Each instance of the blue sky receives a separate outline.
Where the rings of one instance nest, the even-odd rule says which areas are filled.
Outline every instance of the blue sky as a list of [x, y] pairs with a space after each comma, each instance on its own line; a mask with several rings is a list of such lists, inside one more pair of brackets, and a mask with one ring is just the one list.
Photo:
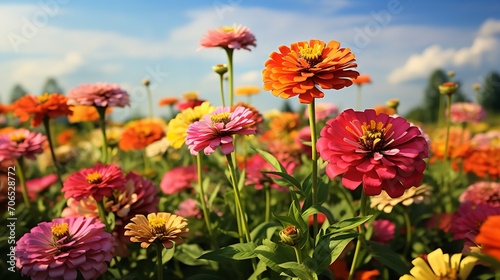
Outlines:
[[[102, 81], [119, 84], [130, 93], [133, 103], [131, 108], [120, 111], [118, 118], [139, 111], [145, 112], [145, 97], [141, 79], [151, 79], [155, 103], [162, 97], [178, 96], [187, 91], [197, 90], [203, 98], [219, 106], [218, 77], [211, 70], [213, 65], [226, 62], [225, 53], [219, 49], [199, 49], [198, 42], [207, 30], [236, 23], [248, 26], [257, 37], [257, 47], [251, 51], [241, 50], [235, 52], [235, 85], [262, 85], [261, 72], [269, 54], [280, 46], [311, 39], [336, 40], [346, 47], [350, 47], [357, 58], [359, 72], [372, 76], [373, 83], [364, 87], [362, 107], [371, 107], [392, 98], [400, 98], [403, 113], [420, 102], [429, 75], [434, 69], [455, 70], [465, 92], [472, 96], [471, 84], [481, 82], [490, 70], [500, 71], [500, 5], [493, 1], [419, 1], [415, 0], [353, 1], [304, 0], [292, 1], [279, 0], [270, 1], [228, 0], [200, 1], [105, 1], [43, 0], [39, 1], [1, 1], [0, 7], [0, 101], [6, 102], [13, 86], [18, 83], [33, 94], [39, 94], [45, 80], [54, 76], [66, 91], [82, 83]], [[338, 91], [326, 91], [326, 97], [318, 102], [333, 102], [343, 109], [355, 106], [356, 89], [352, 87]], [[282, 100], [273, 96], [267, 91], [253, 98], [254, 105], [263, 111], [281, 107]], [[299, 102], [294, 98], [291, 103], [297, 108]], [[164, 112], [159, 108], [155, 108], [156, 113]]]

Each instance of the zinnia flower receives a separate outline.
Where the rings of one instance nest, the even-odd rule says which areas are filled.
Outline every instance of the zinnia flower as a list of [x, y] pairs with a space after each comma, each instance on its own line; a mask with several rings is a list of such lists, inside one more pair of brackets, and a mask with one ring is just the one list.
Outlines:
[[478, 245], [479, 243], [482, 247], [482, 252], [495, 258], [500, 261], [500, 233], [498, 227], [500, 223], [500, 215], [495, 215], [487, 218], [485, 222], [481, 226], [478, 234], [475, 240]]
[[235, 94], [241, 96], [249, 96], [258, 94], [261, 90], [261, 88], [257, 86], [241, 86], [235, 89]]
[[160, 184], [160, 188], [164, 193], [168, 195], [172, 194], [177, 193], [185, 189], [192, 188], [192, 183], [198, 180], [198, 178], [196, 170], [196, 166], [179, 166], [173, 168], [164, 174]]
[[481, 224], [485, 221], [487, 217], [494, 215], [500, 215], [500, 207], [495, 207], [490, 205], [484, 204], [475, 204], [472, 202], [465, 202], [460, 205], [456, 212], [453, 216], [453, 222], [450, 227], [450, 231], [454, 234], [454, 239], [467, 241], [468, 240], [473, 241], [475, 237], [479, 232], [479, 228]]
[[116, 84], [112, 84], [104, 83], [98, 82], [100, 83], [87, 84], [83, 84], [77, 87], [70, 90], [67, 95], [68, 97], [68, 104], [73, 105], [82, 105], [102, 107], [124, 107], [130, 105], [129, 97], [128, 93], [124, 90], [120, 88], [120, 86]]
[[359, 112], [350, 109], [343, 112], [334, 119], [329, 120], [321, 131], [321, 137], [316, 144], [322, 159], [329, 162], [326, 172], [331, 179], [343, 173], [342, 184], [349, 189], [355, 190], [361, 183], [366, 194], [370, 196], [380, 194], [383, 189], [392, 197], [398, 197], [404, 194], [404, 190], [420, 184], [426, 165], [423, 159], [428, 156], [428, 144], [418, 127], [413, 126], [405, 119], [401, 117], [392, 117], [386, 114], [377, 114], [371, 109]]
[[[99, 115], [96, 108], [92, 106], [77, 105], [72, 107], [73, 114], [67, 117], [70, 123], [87, 122], [95, 122], [99, 120]], [[108, 107], [105, 112], [106, 114], [110, 114], [112, 112], [112, 108]]]
[[371, 76], [367, 75], [359, 75], [359, 76], [353, 79], [352, 78], [353, 83], [359, 86], [366, 84], [372, 83], [371, 82]]
[[486, 111], [478, 104], [470, 102], [456, 102], [452, 103], [448, 114], [447, 114], [452, 122], [455, 123], [469, 122], [476, 123], [482, 120], [486, 117]]
[[205, 102], [205, 100], [199, 99], [199, 93], [195, 91], [190, 91], [192, 92], [187, 92], [183, 94], [183, 99], [176, 102], [176, 110], [181, 111], [185, 110], [189, 108], [193, 108], [199, 106]]
[[196, 200], [192, 198], [188, 198], [179, 204], [178, 208], [175, 212], [176, 215], [184, 217], [190, 217], [198, 219], [200, 219], [203, 217], [203, 213], [201, 211]]
[[108, 196], [112, 194], [113, 190], [124, 190], [126, 181], [123, 171], [115, 165], [103, 165], [100, 163], [96, 163], [93, 167], [80, 170], [70, 175], [64, 183], [64, 187], [60, 190], [64, 193], [66, 199], [71, 197], [78, 200], [92, 196], [95, 200], [100, 201], [102, 200], [104, 196]]
[[311, 103], [314, 98], [321, 98], [325, 95], [317, 86], [323, 89], [340, 89], [352, 85], [352, 79], [360, 75], [357, 71], [350, 69], [358, 66], [355, 62], [355, 56], [351, 53], [349, 48], [340, 48], [340, 43], [332, 40], [326, 45], [322, 40], [311, 40], [308, 42], [305, 41], [293, 43], [290, 47], [284, 46], [279, 47], [279, 53], [274, 52], [270, 55], [270, 59], [265, 62], [265, 68], [263, 72], [264, 90], [271, 90], [273, 95], [286, 99], [298, 95], [299, 101], [306, 104]]
[[63, 95], [55, 93], [51, 94], [45, 93], [43, 95], [37, 96], [25, 95], [12, 104], [12, 107], [14, 115], [19, 117], [20, 121], [23, 122], [27, 121], [33, 115], [32, 124], [34, 127], [38, 127], [43, 122], [44, 118], [53, 118], [61, 116], [65, 116], [73, 114], [67, 102], [67, 98]]
[[219, 107], [213, 112], [205, 116], [200, 120], [190, 125], [187, 130], [186, 143], [192, 155], [197, 155], [202, 149], [206, 155], [213, 153], [216, 148], [220, 146], [223, 154], [229, 154], [234, 151], [233, 138], [233, 134], [246, 135], [255, 134], [254, 121], [252, 117], [253, 112], [246, 108], [240, 106], [235, 108], [231, 113], [231, 107]]
[[252, 33], [247, 27], [240, 25], [236, 26], [236, 23], [232, 27], [226, 26], [220, 27], [216, 29], [208, 30], [206, 34], [202, 38], [199, 43], [203, 47], [209, 48], [212, 47], [218, 47], [232, 49], [240, 49], [242, 48], [250, 51], [250, 46], [256, 47], [256, 41], [255, 37]]
[[373, 223], [373, 233], [371, 239], [372, 240], [376, 242], [378, 242], [382, 244], [386, 244], [388, 243], [394, 238], [395, 234], [395, 224], [389, 220], [381, 219], [383, 220], [375, 220]]
[[500, 178], [500, 147], [490, 146], [492, 147], [488, 147], [479, 149], [474, 149], [469, 153], [466, 156], [463, 161], [463, 169], [467, 172], [471, 172], [479, 177], [484, 179], [488, 178], [494, 180]]
[[35, 159], [37, 154], [43, 153], [43, 148], [44, 142], [48, 139], [44, 135], [40, 133], [36, 133], [26, 129], [16, 129], [4, 134], [0, 134], [0, 161], [8, 159], [16, 159], [20, 157], [24, 157], [30, 159]]
[[475, 204], [487, 204], [494, 207], [500, 207], [500, 183], [494, 182], [483, 181], [479, 181], [467, 187], [467, 189], [460, 195], [459, 200], [461, 203], [468, 202], [472, 202]]
[[56, 183], [58, 179], [56, 174], [49, 174], [47, 175], [39, 178], [35, 178], [27, 180], [26, 181], [26, 185], [28, 196], [29, 197], [31, 201], [35, 201], [37, 197], [38, 194], [55, 183]]
[[22, 275], [30, 276], [33, 279], [77, 279], [78, 274], [82, 275], [84, 279], [96, 279], [102, 274], [107, 271], [107, 262], [110, 262], [113, 256], [113, 237], [104, 230], [104, 224], [93, 218], [76, 217], [74, 218], [61, 218], [55, 219], [50, 222], [42, 222], [21, 237], [16, 243], [16, 252], [17, 266], [21, 271]]
[[214, 111], [215, 107], [211, 106], [209, 102], [203, 102], [200, 106], [196, 106], [193, 108], [188, 108], [180, 112], [174, 119], [170, 120], [167, 130], [167, 139], [170, 143], [173, 148], [177, 149], [181, 148], [185, 141], [187, 134], [187, 130], [189, 125], [201, 119], [205, 115], [210, 113]]
[[183, 243], [182, 237], [187, 237], [189, 233], [189, 229], [187, 227], [187, 221], [185, 218], [170, 213], [160, 212], [158, 213], [151, 213], [147, 215], [147, 219], [144, 215], [137, 215], [131, 219], [131, 222], [125, 226], [126, 231], [124, 236], [130, 236], [130, 240], [133, 242], [141, 242], [141, 248], [148, 248], [150, 244], [158, 240], [167, 249], [172, 248], [174, 244], [179, 245]]
[[477, 259], [472, 256], [467, 256], [462, 259], [462, 254], [455, 254], [451, 256], [448, 254], [443, 254], [442, 249], [437, 249], [427, 255], [427, 263], [423, 258], [419, 257], [413, 260], [412, 263], [414, 266], [410, 271], [410, 275], [406, 274], [401, 276], [400, 280], [406, 280], [437, 279], [451, 279], [466, 280], [473, 268]]
[[418, 187], [413, 187], [406, 189], [404, 193], [400, 197], [394, 198], [390, 197], [384, 189], [379, 195], [371, 196], [370, 199], [371, 200], [370, 207], [375, 208], [386, 213], [391, 213], [393, 208], [397, 205], [401, 204], [405, 206], [409, 206], [413, 204], [427, 203], [431, 200], [429, 198], [431, 194], [432, 188], [428, 185], [424, 184]]
[[[316, 121], [321, 121], [325, 120], [329, 118], [335, 117], [338, 113], [339, 112], [338, 108], [335, 104], [331, 103], [316, 103], [315, 110], [315, 117]], [[304, 118], [309, 119], [309, 110], [305, 110], [304, 113]]]
[[158, 104], [160, 107], [163, 106], [168, 106], [176, 104], [178, 102], [178, 98], [176, 97], [167, 97], [160, 99]]
[[[257, 153], [246, 159], [246, 166], [245, 170], [246, 172], [245, 185], [254, 185], [255, 189], [259, 190], [263, 189], [266, 184], [269, 184], [269, 187], [276, 189], [280, 191], [286, 191], [287, 188], [279, 185], [274, 182], [273, 178], [279, 178], [279, 176], [271, 174], [265, 173], [268, 171], [276, 171], [271, 164], [266, 161], [261, 155]], [[292, 163], [288, 162], [281, 162], [289, 174], [292, 174], [294, 169], [296, 165]]]
[[154, 142], [159, 140], [165, 136], [165, 133], [162, 125], [158, 122], [145, 119], [131, 122], [126, 126], [118, 143], [119, 147], [124, 151], [128, 151], [136, 149], [145, 149], [146, 147]]

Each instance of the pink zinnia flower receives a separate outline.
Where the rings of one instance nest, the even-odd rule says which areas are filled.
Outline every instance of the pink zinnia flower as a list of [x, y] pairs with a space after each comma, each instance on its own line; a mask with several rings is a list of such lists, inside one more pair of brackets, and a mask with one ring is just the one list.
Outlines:
[[172, 194], [177, 193], [185, 189], [192, 188], [193, 182], [197, 181], [198, 177], [196, 169], [196, 166], [179, 166], [172, 169], [165, 173], [160, 183], [160, 189], [166, 194]]
[[196, 200], [192, 198], [188, 198], [179, 204], [178, 208], [175, 212], [176, 215], [188, 218], [190, 217], [198, 219], [202, 219], [203, 215], [200, 209]]
[[256, 47], [255, 38], [251, 31], [246, 27], [241, 25], [237, 26], [234, 24], [231, 28], [226, 26], [215, 29], [208, 30], [208, 31], [199, 42], [202, 47], [219, 47], [233, 49], [240, 49], [242, 48], [250, 51], [249, 45]]
[[453, 216], [453, 222], [451, 223], [450, 230], [454, 235], [453, 239], [464, 240], [464, 251], [469, 251], [470, 247], [477, 246], [474, 242], [476, 236], [478, 235], [480, 227], [489, 216], [496, 215], [500, 215], [500, 207], [495, 207], [485, 204], [476, 204], [472, 202], [465, 202], [460, 205], [457, 211]]
[[128, 93], [124, 90], [120, 88], [120, 86], [115, 84], [101, 83], [94, 83], [92, 84], [83, 84], [77, 87], [70, 90], [67, 95], [69, 105], [82, 105], [104, 107], [124, 107], [130, 105], [129, 97]]
[[329, 162], [326, 172], [330, 178], [343, 174], [342, 183], [347, 189], [355, 190], [361, 183], [365, 192], [368, 196], [380, 194], [383, 189], [392, 197], [400, 197], [405, 190], [413, 186], [418, 186], [423, 178], [423, 172], [426, 168], [426, 164], [423, 159], [428, 157], [428, 145], [420, 130], [401, 117], [393, 117], [383, 113], [377, 115], [375, 111], [371, 109], [361, 112], [350, 109], [343, 112], [334, 119], [329, 120], [321, 131], [321, 137], [316, 144], [322, 159]]
[[231, 112], [231, 107], [219, 107], [213, 112], [203, 116], [201, 120], [193, 123], [188, 127], [186, 139], [186, 143], [192, 155], [197, 155], [202, 149], [206, 155], [213, 153], [218, 146], [220, 146], [223, 154], [229, 154], [234, 151], [233, 136], [237, 134], [244, 135], [255, 134], [255, 129], [252, 111], [239, 105]]
[[36, 200], [38, 193], [39, 193], [47, 188], [53, 184], [57, 182], [58, 179], [56, 174], [51, 174], [38, 178], [30, 179], [26, 181], [26, 186], [29, 198], [33, 201]]
[[395, 224], [389, 220], [381, 219], [383, 220], [375, 220], [373, 223], [373, 232], [371, 240], [384, 244], [386, 244], [390, 242], [394, 237], [395, 233]]
[[467, 122], [472, 122], [476, 123], [482, 120], [486, 117], [486, 113], [484, 109], [478, 104], [470, 102], [456, 102], [451, 104], [450, 113], [449, 115], [452, 122], [456, 123]]
[[18, 269], [21, 269], [21, 274], [29, 276], [33, 279], [77, 279], [77, 276], [80, 272], [84, 279], [96, 279], [102, 274], [107, 271], [107, 263], [113, 258], [113, 237], [104, 230], [104, 224], [97, 220], [92, 218], [77, 217], [75, 218], [61, 218], [55, 219], [50, 222], [42, 222], [21, 237], [16, 244], [16, 256]]
[[70, 175], [64, 184], [62, 191], [67, 199], [71, 197], [78, 200], [92, 196], [96, 201], [100, 201], [104, 198], [102, 197], [111, 195], [113, 190], [124, 190], [126, 181], [123, 171], [115, 165], [103, 165], [99, 163], [90, 168], [80, 170]]
[[0, 161], [11, 159], [16, 159], [20, 157], [24, 157], [30, 159], [36, 159], [36, 154], [43, 153], [43, 145], [47, 138], [42, 133], [36, 133], [26, 129], [17, 129], [12, 131], [5, 134], [0, 134]]
[[479, 181], [467, 187], [467, 189], [460, 195], [459, 200], [461, 203], [468, 202], [472, 202], [476, 204], [487, 204], [494, 207], [500, 207], [500, 183], [495, 182]]
[[[335, 116], [339, 114], [338, 113], [338, 108], [335, 104], [331, 103], [317, 103], [315, 109], [315, 117], [316, 121], [320, 121], [325, 120], [328, 118], [336, 117]], [[309, 120], [309, 110], [305, 110], [304, 113], [304, 117]]]
[[[255, 189], [259, 190], [263, 189], [265, 184], [269, 184], [270, 187], [276, 189], [280, 191], [287, 191], [288, 189], [275, 183], [272, 178], [279, 178], [279, 176], [271, 174], [266, 173], [266, 171], [278, 171], [273, 168], [271, 164], [266, 161], [260, 154], [255, 154], [246, 160], [246, 169], [245, 167], [246, 174], [245, 185], [254, 185]], [[296, 165], [291, 162], [281, 162], [289, 174], [292, 174], [294, 169]]]

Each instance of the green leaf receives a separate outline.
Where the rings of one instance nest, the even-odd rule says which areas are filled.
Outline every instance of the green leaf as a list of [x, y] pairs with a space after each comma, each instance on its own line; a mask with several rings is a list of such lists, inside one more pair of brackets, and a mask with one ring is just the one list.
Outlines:
[[251, 238], [254, 242], [261, 239], [270, 239], [272, 236], [276, 231], [276, 230], [281, 229], [281, 226], [277, 223], [273, 222], [270, 222], [266, 223], [262, 223], [260, 224], [252, 230], [250, 234]]
[[317, 280], [318, 278], [316, 273], [303, 264], [300, 264], [296, 262], [286, 262], [288, 263], [283, 263], [279, 265], [279, 266], [289, 270], [292, 272], [292, 276], [288, 273], [283, 273], [293, 277], [297, 277], [302, 280]]
[[[283, 178], [283, 181], [277, 180], [279, 182], [276, 183], [286, 185], [283, 183], [291, 184], [289, 185], [294, 186], [299, 189], [301, 188], [301, 185], [299, 181], [292, 176], [290, 176], [284, 167], [275, 156], [268, 152], [260, 149], [255, 149], [257, 153], [259, 153], [277, 172], [270, 171], [265, 173], [273, 174], [279, 176]], [[272, 179], [276, 181], [276, 179]]]
[[217, 261], [221, 261], [229, 259], [237, 260], [241, 260], [250, 259], [256, 257], [254, 250], [257, 246], [253, 243], [245, 243], [241, 244], [240, 243], [236, 244], [230, 245], [229, 246], [221, 248], [217, 250], [209, 252], [204, 254], [199, 257], [200, 259], [204, 259]]
[[273, 242], [268, 239], [263, 240], [263, 245], [258, 246], [254, 251], [259, 259], [263, 262], [270, 268], [275, 271], [279, 273], [283, 273], [287, 271], [285, 268], [279, 266], [279, 264], [295, 261], [295, 253], [292, 247], [281, 245]]
[[292, 176], [284, 172], [268, 171], [262, 173], [277, 175], [276, 176], [282, 177], [281, 178], [272, 178], [277, 184], [287, 186], [294, 186], [298, 189], [301, 190], [301, 185], [299, 181]]
[[198, 244], [183, 244], [183, 245], [176, 248], [176, 251], [174, 257], [179, 261], [189, 266], [206, 265], [210, 263], [206, 260], [200, 259], [198, 258], [203, 254], [203, 250], [201, 248]]
[[316, 263], [316, 266], [314, 270], [317, 274], [321, 274], [326, 268], [338, 258], [345, 248], [354, 238], [359, 235], [356, 233], [347, 233], [349, 234], [327, 235], [323, 235], [319, 240], [313, 253], [313, 259]]
[[334, 232], [345, 231], [349, 230], [354, 229], [368, 221], [368, 220], [372, 218], [372, 214], [367, 216], [350, 218], [336, 223], [330, 226], [329, 229], [333, 230]]
[[368, 246], [368, 250], [371, 256], [384, 265], [396, 271], [399, 275], [403, 275], [409, 273], [409, 270], [407, 265], [401, 258], [398, 254], [393, 251], [390, 247], [381, 245], [375, 242], [367, 241]]
[[173, 258], [175, 250], [175, 246], [174, 248], [168, 249], [163, 249], [162, 252], [162, 263], [165, 264], [170, 260]]
[[263, 272], [267, 270], [267, 266], [266, 265], [263, 261], [259, 261], [254, 271], [251, 276], [249, 276], [248, 280], [258, 280], [259, 278], [258, 276], [262, 274]]

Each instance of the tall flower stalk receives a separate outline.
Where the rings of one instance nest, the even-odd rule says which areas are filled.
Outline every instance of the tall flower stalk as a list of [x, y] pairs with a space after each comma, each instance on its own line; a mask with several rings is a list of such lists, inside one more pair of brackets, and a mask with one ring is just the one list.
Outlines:
[[233, 66], [233, 55], [234, 49], [230, 48], [223, 48], [225, 49], [228, 61], [227, 67], [228, 67], [229, 96], [229, 106], [233, 106], [234, 104], [234, 85]]
[[236, 213], [238, 223], [240, 226], [238, 227], [239, 229], [240, 242], [243, 243], [243, 235], [247, 242], [251, 242], [251, 238], [249, 232], [248, 225], [245, 212], [243, 209], [240, 191], [238, 187], [238, 182], [236, 172], [235, 165], [232, 158], [230, 154], [227, 154], [226, 157], [228, 164], [228, 166], [230, 173], [234, 194]]
[[163, 280], [163, 269], [162, 256], [162, 252], [163, 246], [161, 242], [155, 242], [156, 253], [157, 261], [157, 279], [159, 280]]
[[[317, 191], [318, 171], [318, 163], [317, 165], [318, 157], [316, 145], [317, 139], [316, 119], [315, 114], [315, 102], [314, 98], [308, 106], [309, 114], [309, 121], [311, 133], [311, 143], [312, 153], [311, 157], [312, 161], [312, 178], [311, 182], [312, 184], [312, 201], [313, 205], [316, 205], [318, 200], [317, 197], [318, 189]], [[316, 236], [318, 232], [318, 215], [315, 213], [313, 216], [313, 236]]]
[[102, 136], [102, 148], [101, 161], [104, 165], [108, 163], [108, 146], [106, 133], [105, 120], [105, 115], [106, 107], [104, 107], [96, 106], [99, 116], [99, 124]]
[[218, 64], [213, 67], [214, 72], [218, 74], [219, 75], [219, 79], [221, 98], [222, 105], [223, 107], [227, 106], [225, 105], [224, 86], [224, 75], [228, 70], [228, 66], [224, 64]]
[[30, 201], [28, 196], [24, 171], [24, 159], [21, 155], [21, 157], [17, 158], [17, 174], [20, 182], [22, 193], [24, 204], [26, 205], [27, 209], [30, 209], [31, 205]]
[[213, 231], [210, 220], [210, 214], [207, 207], [205, 200], [205, 194], [203, 184], [203, 176], [202, 169], [201, 154], [196, 155], [196, 161], [198, 180], [198, 189], [200, 197], [200, 203], [201, 203], [204, 220], [213, 246], [216, 248], [218, 247], [217, 241], [213, 233]]
[[[358, 228], [359, 235], [357, 241], [354, 255], [349, 274], [348, 280], [352, 280], [355, 273], [356, 267], [359, 260], [361, 248], [364, 245], [365, 241], [365, 237], [366, 229], [364, 225], [365, 224], [361, 224]], [[366, 216], [366, 214], [367, 202], [368, 202], [366, 193], [362, 190], [360, 201], [360, 205], [359, 216], [362, 217]]]
[[151, 92], [150, 85], [150, 81], [146, 79], [142, 81], [143, 84], [146, 88], [146, 90], [148, 98], [148, 110], [149, 118], [152, 119], [154, 115], [153, 112], [152, 94]]
[[58, 181], [61, 187], [63, 187], [63, 182], [61, 176], [61, 171], [59, 165], [59, 164], [55, 155], [54, 148], [50, 126], [50, 118], [46, 117], [43, 118], [43, 123], [47, 139], [47, 140], [49, 144], [50, 151], [54, 166], [55, 166], [57, 175]]

